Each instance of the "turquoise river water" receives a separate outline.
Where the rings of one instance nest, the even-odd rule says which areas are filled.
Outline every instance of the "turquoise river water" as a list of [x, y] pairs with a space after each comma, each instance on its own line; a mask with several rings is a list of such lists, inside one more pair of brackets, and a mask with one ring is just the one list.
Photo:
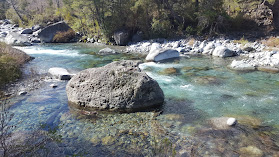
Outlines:
[[[165, 102], [161, 109], [154, 111], [130, 113], [99, 114], [95, 116], [89, 117], [69, 108], [67, 102], [67, 96], [65, 91], [66, 81], [60, 81], [48, 80], [41, 88], [33, 91], [24, 96], [18, 96], [10, 100], [13, 104], [9, 111], [16, 114], [11, 121], [16, 127], [13, 132], [25, 132], [37, 130], [48, 130], [46, 127], [55, 129], [54, 135], [60, 139], [54, 145], [45, 147], [50, 149], [49, 156], [179, 156], [278, 156], [279, 147], [279, 74], [260, 72], [238, 73], [226, 67], [233, 60], [229, 59], [214, 58], [207, 56], [191, 56], [162, 63], [144, 63], [139, 66], [151, 77], [157, 80], [165, 95]], [[41, 74], [47, 73], [48, 69], [52, 67], [63, 67], [72, 72], [77, 72], [84, 69], [102, 66], [116, 60], [129, 59], [144, 59], [143, 55], [122, 54], [101, 56], [96, 53], [103, 47], [83, 44], [52, 44], [18, 48], [36, 58], [26, 65], [26, 69], [32, 69]], [[231, 130], [214, 130], [209, 122], [212, 117], [235, 117], [239, 124]], [[54, 82], [58, 84], [58, 88], [53, 89], [48, 86]], [[111, 47], [119, 51], [124, 47]]]

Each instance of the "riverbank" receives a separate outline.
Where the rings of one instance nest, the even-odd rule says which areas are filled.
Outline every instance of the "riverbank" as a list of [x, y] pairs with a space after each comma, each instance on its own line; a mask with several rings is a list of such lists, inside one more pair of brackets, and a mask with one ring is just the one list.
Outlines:
[[165, 39], [160, 39], [145, 41], [129, 45], [126, 49], [126, 52], [134, 53], [138, 53], [149, 54], [152, 50], [159, 49], [171, 50], [179, 52], [181, 57], [185, 56], [198, 55], [206, 55], [223, 58], [231, 57], [231, 58], [239, 56], [236, 60], [231, 63], [230, 68], [239, 71], [261, 70], [268, 72], [279, 72], [279, 50], [278, 46], [279, 42], [279, 36], [272, 37], [272, 36], [264, 39], [260, 39], [254, 40], [244, 38], [238, 39], [232, 39], [228, 37], [216, 38], [209, 39], [205, 40], [197, 40], [191, 37], [184, 39], [169, 41]]

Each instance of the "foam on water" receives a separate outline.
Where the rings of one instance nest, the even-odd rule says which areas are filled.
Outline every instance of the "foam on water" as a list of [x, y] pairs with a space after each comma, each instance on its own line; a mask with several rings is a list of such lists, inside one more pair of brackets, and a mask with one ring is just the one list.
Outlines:
[[79, 54], [79, 52], [75, 50], [56, 49], [46, 48], [48, 47], [37, 46], [21, 47], [15, 46], [14, 48], [21, 50], [30, 55], [35, 55], [33, 54], [37, 55], [42, 54], [62, 56], [75, 57], [79, 56], [83, 56], [86, 54]]

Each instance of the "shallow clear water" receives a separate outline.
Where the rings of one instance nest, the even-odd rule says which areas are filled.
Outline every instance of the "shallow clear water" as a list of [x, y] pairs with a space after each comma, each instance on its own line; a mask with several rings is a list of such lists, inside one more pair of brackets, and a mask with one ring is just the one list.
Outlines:
[[[277, 112], [279, 108], [279, 74], [273, 74], [261, 72], [238, 73], [227, 68], [231, 60], [227, 59], [213, 58], [205, 56], [191, 56], [163, 63], [145, 63], [140, 66], [148, 75], [157, 80], [165, 95], [165, 103], [162, 109], [162, 115], [155, 112], [149, 112], [102, 114], [92, 117], [88, 117], [75, 110], [69, 109], [65, 90], [66, 82], [62, 81], [55, 81], [59, 86], [53, 89], [48, 86], [54, 81], [47, 82], [39, 89], [32, 92], [27, 95], [9, 100], [14, 104], [9, 110], [16, 114], [12, 122], [17, 126], [15, 131], [29, 131], [39, 129], [47, 130], [45, 126], [58, 129], [56, 134], [61, 135], [62, 141], [59, 145], [60, 154], [66, 155], [99, 156], [138, 156], [171, 155], [175, 152], [177, 156], [185, 151], [189, 154], [193, 153], [199, 156], [221, 156], [225, 154], [231, 156], [243, 154], [243, 148], [251, 145], [261, 149], [264, 155], [274, 155], [279, 144], [277, 129], [279, 125], [279, 116]], [[50, 67], [62, 67], [74, 72], [87, 68], [102, 66], [115, 60], [128, 59], [139, 59], [143, 56], [120, 54], [116, 55], [100, 56], [95, 53], [103, 47], [90, 46], [83, 44], [63, 44], [59, 45], [42, 45], [18, 48], [37, 58], [29, 63], [26, 69], [34, 69], [40, 73], [46, 73]], [[240, 124], [244, 126], [243, 132], [226, 132], [219, 136], [220, 132], [210, 131], [208, 121], [211, 117], [222, 117], [233, 116], [240, 120]], [[267, 144], [261, 141], [262, 137], [271, 139], [273, 147], [266, 147]], [[122, 47], [112, 47], [121, 51]], [[222, 143], [228, 139], [229, 142]], [[237, 135], [232, 137], [230, 134]]]

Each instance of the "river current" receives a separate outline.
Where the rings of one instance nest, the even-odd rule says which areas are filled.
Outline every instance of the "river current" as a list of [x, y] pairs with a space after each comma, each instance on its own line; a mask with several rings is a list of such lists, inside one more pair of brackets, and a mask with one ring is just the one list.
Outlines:
[[[214, 58], [210, 56], [190, 56], [161, 63], [144, 63], [140, 65], [141, 69], [158, 82], [165, 95], [165, 102], [162, 108], [157, 111], [129, 113], [100, 114], [91, 118], [73, 110], [68, 107], [65, 89], [67, 81], [49, 80], [39, 89], [32, 91], [24, 96], [18, 96], [10, 100], [13, 104], [9, 111], [16, 114], [11, 121], [16, 127], [15, 132], [42, 130], [47, 130], [46, 127], [55, 129], [55, 136], [60, 137], [55, 147], [45, 146], [51, 150], [50, 156], [127, 156], [239, 156], [261, 156], [276, 155], [279, 148], [279, 113], [279, 74], [274, 74], [256, 71], [247, 73], [240, 73], [229, 69], [227, 65], [231, 63], [232, 59]], [[26, 65], [25, 72], [29, 72], [31, 68], [39, 74], [45, 74], [52, 67], [60, 67], [65, 68], [72, 72], [77, 72], [87, 68], [99, 67], [114, 61], [126, 59], [144, 59], [143, 55], [120, 54], [103, 56], [96, 53], [105, 46], [95, 46], [84, 44], [51, 44], [17, 48], [36, 58]], [[239, 123], [239, 128], [229, 131], [222, 131], [213, 129], [209, 122], [212, 117], [235, 117]], [[59, 86], [54, 89], [48, 86], [54, 82]], [[125, 47], [112, 47], [114, 49], [121, 50]]]

